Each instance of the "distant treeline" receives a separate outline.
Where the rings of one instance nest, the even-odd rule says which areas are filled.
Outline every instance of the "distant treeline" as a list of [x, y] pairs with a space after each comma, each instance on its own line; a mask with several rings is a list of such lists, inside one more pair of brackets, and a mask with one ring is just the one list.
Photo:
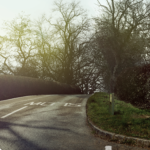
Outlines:
[[52, 94], [81, 94], [81, 92], [80, 88], [72, 86], [65, 84], [60, 83], [52, 81], [45, 81], [45, 80], [27, 77], [18, 76], [8, 75], [1, 75], [0, 78], [0, 100], [4, 100], [6, 99], [18, 97], [30, 95], [35, 95]]

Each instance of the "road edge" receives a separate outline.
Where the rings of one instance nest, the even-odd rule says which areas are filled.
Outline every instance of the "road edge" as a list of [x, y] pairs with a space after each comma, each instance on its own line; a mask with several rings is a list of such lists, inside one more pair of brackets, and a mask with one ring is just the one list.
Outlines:
[[129, 137], [127, 136], [114, 133], [103, 130], [97, 127], [92, 123], [88, 117], [87, 112], [87, 104], [88, 100], [87, 99], [86, 106], [86, 115], [88, 124], [90, 125], [97, 135], [101, 137], [102, 138], [106, 138], [112, 141], [117, 141], [122, 142], [121, 144], [123, 144], [123, 142], [129, 141], [130, 141], [134, 142], [135, 146], [145, 147], [149, 148], [150, 146], [150, 140], [142, 139], [141, 138]]

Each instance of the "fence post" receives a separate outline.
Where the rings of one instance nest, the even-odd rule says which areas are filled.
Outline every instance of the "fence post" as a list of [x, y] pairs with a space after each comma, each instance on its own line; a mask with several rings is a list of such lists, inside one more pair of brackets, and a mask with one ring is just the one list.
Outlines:
[[114, 102], [115, 104], [114, 99], [114, 93], [110, 93], [109, 101], [110, 99], [109, 108], [109, 113], [112, 115], [114, 115]]

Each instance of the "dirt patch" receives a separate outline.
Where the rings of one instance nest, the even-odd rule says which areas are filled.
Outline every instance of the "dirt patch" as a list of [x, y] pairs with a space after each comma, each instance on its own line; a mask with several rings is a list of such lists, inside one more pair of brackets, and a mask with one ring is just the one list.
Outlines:
[[144, 118], [142, 119], [146, 118], [150, 118], [150, 116], [144, 115], [132, 115], [133, 118]]

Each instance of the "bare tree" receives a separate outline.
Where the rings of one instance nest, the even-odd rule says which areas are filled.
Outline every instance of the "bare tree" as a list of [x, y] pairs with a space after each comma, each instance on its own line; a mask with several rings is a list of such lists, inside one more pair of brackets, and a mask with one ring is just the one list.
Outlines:
[[103, 5], [98, 0], [98, 6], [102, 9], [103, 15], [100, 16], [102, 17], [95, 18], [96, 24], [96, 42], [98, 45], [100, 53], [99, 54], [103, 56], [108, 69], [108, 70], [105, 71], [109, 74], [110, 83], [109, 81], [110, 88], [109, 92], [113, 93], [116, 79], [116, 76], [125, 68], [129, 66], [133, 66], [139, 61], [140, 63], [143, 59], [141, 55], [146, 53], [146, 48], [148, 45], [148, 40], [147, 35], [148, 37], [150, 29], [148, 23], [150, 11], [150, 4], [146, 3], [142, 0], [121, 0], [117, 1], [111, 0], [110, 2], [107, 0], [108, 7]]
[[[33, 66], [32, 69], [31, 68], [29, 68], [29, 63], [31, 60], [31, 59], [35, 57], [36, 51], [34, 41], [34, 37], [31, 20], [30, 21], [29, 16], [22, 15], [18, 15], [20, 16], [16, 18], [10, 22], [6, 22], [5, 25], [5, 30], [7, 31], [7, 35], [5, 37], [5, 41], [4, 45], [5, 45], [3, 49], [4, 53], [0, 55], [3, 59], [4, 57], [3, 70], [5, 72], [10, 73], [16, 75], [32, 76], [31, 73], [31, 69], [35, 74], [35, 68], [36, 68], [34, 63], [34, 72], [33, 70]], [[31, 64], [30, 62], [30, 66], [31, 66]]]
[[[92, 56], [92, 52], [88, 46], [90, 40], [88, 35], [89, 33], [89, 26], [90, 28], [89, 20], [86, 15], [86, 11], [81, 8], [77, 2], [64, 3], [63, 1], [56, 1], [55, 4], [54, 14], [60, 17], [55, 20], [52, 18], [47, 19], [44, 15], [36, 24], [37, 29], [36, 34], [37, 32], [37, 48], [39, 52], [39, 56], [41, 57], [41, 63], [43, 70], [43, 75], [48, 76], [52, 79], [56, 81], [62, 82], [73, 85], [77, 85], [81, 87], [82, 91], [87, 93], [90, 85], [90, 80], [96, 70], [94, 66], [94, 59]], [[48, 28], [44, 30], [43, 26], [44, 20], [47, 24]]]

